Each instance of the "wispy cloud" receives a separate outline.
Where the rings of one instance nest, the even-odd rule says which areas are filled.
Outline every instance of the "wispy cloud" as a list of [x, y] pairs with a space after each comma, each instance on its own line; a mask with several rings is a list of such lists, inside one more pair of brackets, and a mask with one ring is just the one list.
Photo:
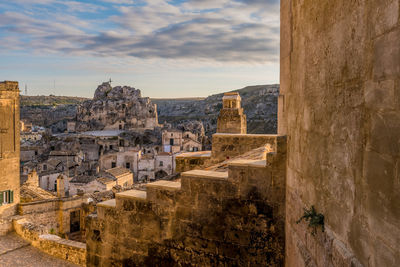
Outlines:
[[191, 0], [187, 1], [147, 0], [138, 1], [128, 0], [103, 0], [90, 3], [78, 1], [44, 0], [14, 0], [13, 2], [0, 6], [0, 50], [12, 49], [38, 53], [48, 53], [105, 57], [130, 57], [146, 59], [157, 58], [200, 60], [230, 62], [257, 62], [261, 63], [278, 61], [279, 34], [279, 0]]

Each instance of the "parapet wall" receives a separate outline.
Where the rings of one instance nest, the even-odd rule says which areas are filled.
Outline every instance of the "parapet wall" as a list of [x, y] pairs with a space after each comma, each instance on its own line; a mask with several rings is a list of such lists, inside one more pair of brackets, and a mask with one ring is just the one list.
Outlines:
[[212, 143], [212, 161], [216, 163], [241, 155], [249, 151], [269, 144], [271, 147], [271, 151], [275, 151], [276, 145], [277, 135], [246, 134], [231, 134], [217, 133], [213, 135]]
[[182, 173], [181, 182], [160, 181], [147, 185], [147, 192], [134, 190], [117, 194], [115, 199], [98, 204], [97, 215], [90, 215], [88, 220], [87, 243], [88, 252], [87, 261], [88, 266], [282, 266], [284, 261], [285, 180], [286, 150], [285, 139], [277, 136], [279, 147], [276, 152], [268, 154], [267, 161], [242, 160], [231, 164], [228, 172], [202, 171], [198, 170]]
[[86, 245], [83, 243], [63, 239], [55, 235], [48, 234], [44, 233], [41, 229], [29, 222], [25, 219], [15, 219], [14, 222], [14, 228], [16, 233], [23, 238], [29, 242], [30, 242], [33, 247], [35, 247], [48, 254], [68, 261], [81, 266], [86, 266]]
[[[286, 0], [281, 2], [281, 89], [279, 125], [279, 133], [288, 135], [286, 254], [286, 266], [400, 266], [400, 181], [399, 177], [400, 155], [400, 39], [400, 0], [360, 0], [354, 1], [342, 0], [328, 1], [312, 0], [302, 1]], [[295, 224], [304, 213], [302, 208], [310, 208], [313, 204], [317, 212], [324, 214], [326, 231], [322, 233], [320, 227], [315, 237], [305, 223]]]

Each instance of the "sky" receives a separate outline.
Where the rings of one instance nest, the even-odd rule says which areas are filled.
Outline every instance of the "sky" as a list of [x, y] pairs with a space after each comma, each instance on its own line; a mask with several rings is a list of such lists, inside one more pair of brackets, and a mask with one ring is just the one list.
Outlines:
[[14, 80], [19, 82], [22, 93], [28, 88], [28, 95], [59, 95], [92, 97], [97, 86], [111, 78], [113, 86], [128, 85], [141, 90], [144, 96], [169, 98], [182, 97], [200, 97], [253, 85], [279, 83], [279, 0], [87, 0], [0, 0], [0, 80]]

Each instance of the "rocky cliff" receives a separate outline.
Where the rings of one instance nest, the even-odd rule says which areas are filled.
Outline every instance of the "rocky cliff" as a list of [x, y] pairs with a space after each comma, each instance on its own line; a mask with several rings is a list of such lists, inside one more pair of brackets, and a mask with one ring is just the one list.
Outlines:
[[157, 110], [157, 106], [151, 102], [150, 98], [142, 97], [140, 90], [127, 86], [121, 86], [111, 87], [110, 83], [106, 82], [99, 86], [96, 90], [93, 99], [84, 102], [78, 106], [76, 119], [77, 119], [77, 131], [102, 130], [119, 129], [123, 130], [144, 129], [152, 129], [158, 125]]

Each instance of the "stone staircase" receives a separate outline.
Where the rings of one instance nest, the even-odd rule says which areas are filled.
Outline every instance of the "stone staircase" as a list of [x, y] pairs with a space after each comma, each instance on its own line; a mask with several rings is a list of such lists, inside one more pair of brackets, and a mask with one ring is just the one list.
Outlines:
[[143, 266], [170, 266], [165, 262], [194, 266], [214, 266], [215, 263], [232, 265], [273, 266], [282, 264], [284, 252], [285, 187], [286, 167], [286, 138], [277, 136], [277, 145], [274, 152], [268, 153], [267, 160], [238, 160], [229, 163], [228, 171], [223, 172], [196, 170], [181, 173], [181, 181], [158, 181], [147, 185], [146, 191], [132, 190], [116, 194], [117, 198], [97, 204], [97, 215], [89, 216], [87, 240], [88, 256], [87, 260], [88, 266], [127, 265], [132, 264]]

